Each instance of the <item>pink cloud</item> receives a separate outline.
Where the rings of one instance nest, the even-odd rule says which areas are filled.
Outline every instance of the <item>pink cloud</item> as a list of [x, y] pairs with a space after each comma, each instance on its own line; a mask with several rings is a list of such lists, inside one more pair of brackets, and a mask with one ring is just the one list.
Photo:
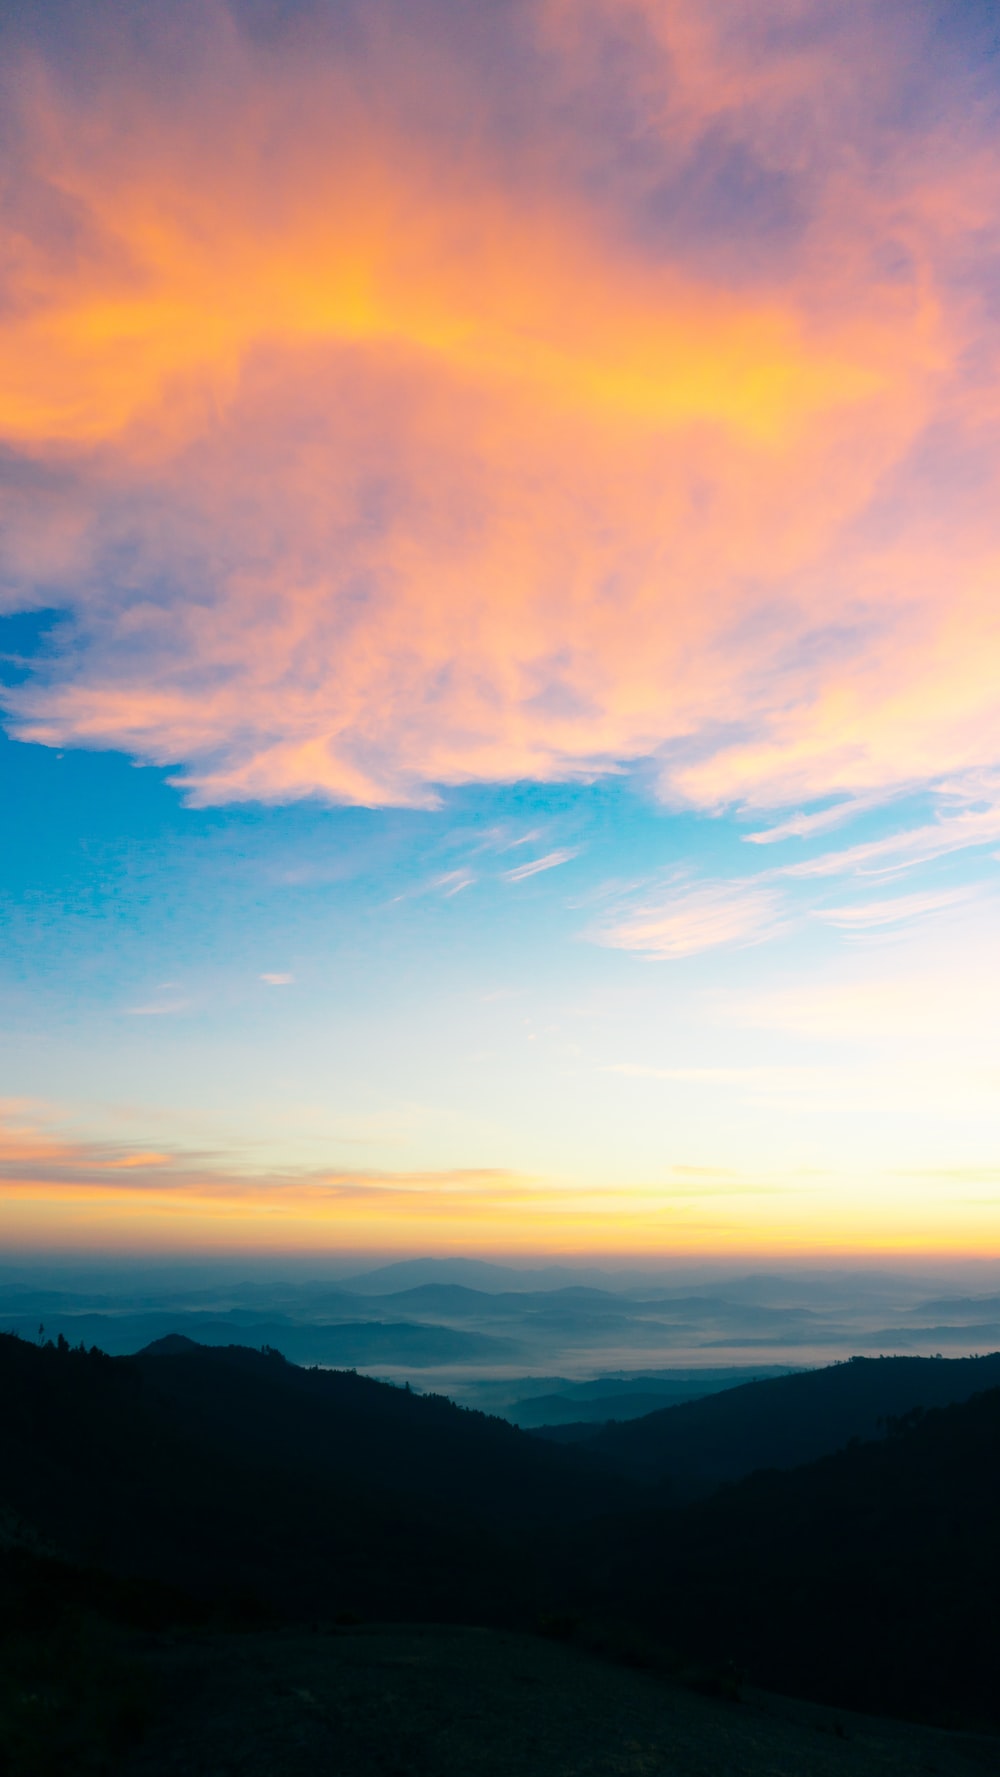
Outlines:
[[[20, 216], [10, 244], [10, 298], [0, 325], [0, 433], [23, 467], [7, 506], [9, 608], [60, 597], [74, 617], [55, 660], [7, 696], [14, 733], [50, 744], [114, 747], [175, 770], [194, 802], [320, 797], [363, 803], [428, 803], [437, 784], [585, 775], [655, 755], [665, 796], [699, 805], [785, 805], [839, 792], [867, 796], [993, 761], [1000, 714], [998, 387], [979, 264], [996, 215], [1000, 171], [957, 67], [945, 71], [950, 115], [901, 124], [900, 96], [923, 54], [916, 26], [871, 5], [803, 8], [539, 3], [511, 52], [542, 59], [564, 107], [529, 111], [513, 142], [489, 76], [465, 66], [446, 29], [428, 57], [388, 5], [369, 9], [370, 31], [352, 57], [325, 38], [281, 53], [241, 37], [226, 12], [178, 13], [170, 53], [198, 66], [187, 86], [118, 45], [86, 103], [40, 61], [19, 68]], [[746, 272], [703, 236], [725, 194], [724, 165], [707, 198], [684, 180], [722, 131], [733, 155], [795, 197], [782, 243]], [[573, 125], [573, 99], [600, 81], [608, 20], [642, 52], [621, 62], [615, 100], [644, 127], [642, 169], [595, 197], [594, 157], [618, 166], [617, 137]], [[642, 234], [655, 193], [679, 192], [676, 230]], [[470, 82], [488, 129], [468, 128]]]
[[652, 960], [675, 960], [715, 948], [753, 943], [774, 935], [781, 922], [782, 909], [779, 894], [769, 884], [751, 881], [692, 885], [670, 885], [640, 902], [625, 906], [590, 932], [591, 939], [605, 946], [634, 952]]

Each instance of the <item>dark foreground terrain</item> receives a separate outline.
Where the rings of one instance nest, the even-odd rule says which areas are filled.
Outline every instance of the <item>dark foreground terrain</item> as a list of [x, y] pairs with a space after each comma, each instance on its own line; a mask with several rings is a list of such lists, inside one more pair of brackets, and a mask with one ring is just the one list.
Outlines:
[[705, 1698], [647, 1674], [620, 1669], [533, 1637], [463, 1627], [377, 1627], [319, 1636], [218, 1637], [197, 1647], [156, 1648], [149, 1659], [172, 1702], [142, 1750], [124, 1766], [124, 1777], [424, 1777], [727, 1777], [916, 1777], [921, 1771], [956, 1777], [997, 1769], [995, 1746], [978, 1737], [947, 1735], [751, 1695], [739, 1704]]
[[78, 1720], [58, 1723], [59, 1682], [20, 1699], [14, 1738], [7, 1710], [9, 1777], [330, 1777], [920, 1777], [976, 1777], [1000, 1769], [1000, 1749], [988, 1737], [894, 1722], [747, 1690], [739, 1700], [701, 1695], [689, 1685], [525, 1634], [451, 1625], [367, 1625], [310, 1632], [177, 1630], [136, 1634], [102, 1651], [112, 1683], [111, 1712], [101, 1719], [99, 1702], [83, 1733]]

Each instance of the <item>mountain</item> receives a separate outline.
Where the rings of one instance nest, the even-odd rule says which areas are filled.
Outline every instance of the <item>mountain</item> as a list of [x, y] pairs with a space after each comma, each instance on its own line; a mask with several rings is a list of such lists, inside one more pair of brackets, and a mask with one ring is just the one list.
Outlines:
[[[133, 1353], [182, 1324], [200, 1345], [226, 1346], [241, 1338], [279, 1348], [295, 1362], [343, 1367], [407, 1367], [415, 1370], [450, 1364], [512, 1364], [523, 1354], [518, 1341], [474, 1330], [399, 1320], [304, 1321], [235, 1308], [220, 1314], [193, 1311], [183, 1315], [167, 1311], [138, 1314], [53, 1314], [46, 1319], [46, 1331], [52, 1336], [63, 1335], [72, 1344], [96, 1344], [113, 1355]], [[4, 1318], [4, 1329], [28, 1339], [38, 1330], [36, 1317], [9, 1315]]]
[[[539, 1431], [552, 1442], [587, 1442], [593, 1439], [595, 1428], [613, 1421], [622, 1422], [643, 1417], [662, 1409], [665, 1404], [663, 1394], [636, 1389], [582, 1400], [570, 1395], [552, 1394], [515, 1402], [506, 1414], [512, 1422], [526, 1429]], [[698, 1398], [703, 1391], [693, 1386], [686, 1391], [678, 1391], [678, 1399]]]
[[[609, 1422], [636, 1419], [671, 1406], [746, 1383], [746, 1373], [732, 1367], [721, 1371], [710, 1370], [639, 1373], [631, 1377], [607, 1376], [576, 1383], [561, 1379], [559, 1387], [533, 1392], [503, 1403], [503, 1415], [524, 1429], [537, 1429], [554, 1438], [558, 1430], [568, 1432], [570, 1440], [593, 1438], [597, 1427]], [[778, 1374], [789, 1373], [783, 1367]]]
[[338, 1287], [371, 1294], [392, 1293], [413, 1287], [452, 1283], [489, 1291], [554, 1290], [566, 1287], [595, 1287], [628, 1293], [637, 1288], [658, 1286], [657, 1275], [631, 1271], [609, 1271], [595, 1267], [552, 1264], [520, 1267], [461, 1257], [404, 1259], [366, 1272], [342, 1275], [337, 1279]]
[[488, 1291], [518, 1289], [527, 1278], [526, 1287], [537, 1287], [541, 1277], [552, 1273], [553, 1267], [546, 1273], [525, 1272], [486, 1261], [466, 1258], [426, 1258], [401, 1261], [338, 1279], [339, 1286], [363, 1294], [389, 1294], [416, 1287], [453, 1284]]
[[629, 1489], [575, 1453], [548, 1446], [503, 1421], [347, 1372], [301, 1369], [276, 1354], [237, 1347], [209, 1348], [173, 1337], [134, 1357], [36, 1346], [2, 1335], [0, 1357], [4, 1442], [0, 1502], [66, 1557], [122, 1574], [175, 1584], [201, 1595], [241, 1597], [266, 1608], [295, 1613], [348, 1609], [372, 1616], [492, 1620], [523, 1608], [534, 1582], [523, 1552], [530, 1529], [623, 1505]]
[[[962, 1403], [899, 1420], [879, 1442], [855, 1444], [816, 1463], [784, 1472], [762, 1472], [687, 1508], [634, 1513], [568, 1533], [584, 1583], [579, 1593], [584, 1608], [612, 1614], [711, 1663], [729, 1663], [759, 1685], [870, 1710], [954, 1722], [1000, 1725], [998, 1596], [1000, 1591], [1000, 1389], [993, 1388]], [[1000, 1766], [1000, 1747], [994, 1746], [988, 1769]]]
[[1000, 1295], [988, 1295], [939, 1298], [922, 1302], [910, 1312], [935, 1316], [943, 1314], [965, 1320], [974, 1319], [987, 1314], [995, 1319], [1000, 1318]]
[[[929, 1408], [963, 1400], [980, 1390], [1000, 1385], [1000, 1353], [977, 1358], [949, 1359], [909, 1357], [855, 1358], [844, 1364], [752, 1382], [654, 1412], [632, 1421], [598, 1428], [582, 1445], [606, 1467], [644, 1482], [668, 1482], [680, 1497], [702, 1493], [760, 1468], [792, 1468], [836, 1450], [853, 1438], [872, 1439], [882, 1436], [886, 1421], [918, 1407]], [[556, 1439], [565, 1441], [567, 1427], [552, 1428]]]

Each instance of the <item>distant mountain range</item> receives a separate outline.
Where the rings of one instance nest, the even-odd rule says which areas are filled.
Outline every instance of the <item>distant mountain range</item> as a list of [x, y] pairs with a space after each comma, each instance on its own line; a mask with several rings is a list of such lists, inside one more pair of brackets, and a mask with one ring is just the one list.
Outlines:
[[[692, 1371], [726, 1371], [742, 1364], [747, 1374], [818, 1366], [847, 1353], [972, 1353], [1000, 1347], [1000, 1297], [914, 1299], [912, 1281], [895, 1292], [866, 1278], [852, 1298], [848, 1279], [731, 1278], [723, 1285], [694, 1287], [583, 1282], [558, 1268], [522, 1272], [476, 1260], [406, 1261], [335, 1283], [327, 1281], [220, 1281], [214, 1288], [134, 1289], [123, 1292], [41, 1286], [10, 1278], [0, 1289], [0, 1329], [34, 1338], [40, 1323], [51, 1333], [124, 1356], [175, 1329], [204, 1344], [273, 1345], [296, 1362], [355, 1368], [439, 1389], [469, 1404], [485, 1404], [537, 1425], [537, 1415], [519, 1405], [537, 1390], [532, 1379], [564, 1376], [569, 1390], [582, 1381], [660, 1374], [661, 1382], [697, 1380]], [[635, 1388], [633, 1406], [609, 1401], [607, 1417], [628, 1417], [651, 1406], [650, 1389]], [[574, 1417], [554, 1402], [552, 1419], [565, 1422]], [[511, 1383], [506, 1392], [484, 1387], [503, 1376]], [[678, 1388], [676, 1400], [698, 1391]], [[590, 1406], [580, 1418], [598, 1417]]]

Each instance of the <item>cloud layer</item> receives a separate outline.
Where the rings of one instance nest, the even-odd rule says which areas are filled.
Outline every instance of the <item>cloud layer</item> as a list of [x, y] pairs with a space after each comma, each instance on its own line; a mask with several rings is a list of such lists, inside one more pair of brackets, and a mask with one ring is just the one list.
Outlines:
[[[969, 1251], [992, 1221], [996, 1168], [969, 1178], [965, 1203], [950, 1202], [945, 1217], [932, 1174], [908, 1177], [873, 1194], [864, 1181], [789, 1172], [786, 1176], [680, 1164], [662, 1169], [658, 1181], [584, 1186], [492, 1168], [385, 1172], [344, 1169], [261, 1170], [223, 1153], [139, 1151], [124, 1144], [81, 1139], [58, 1127], [45, 1105], [0, 1102], [0, 1231], [7, 1251], [84, 1250], [174, 1253], [209, 1250], [330, 1253], [434, 1250], [670, 1255], [905, 1251]], [[808, 1070], [662, 1070], [624, 1066], [613, 1071], [701, 1085], [716, 1077], [780, 1108], [808, 1083]]]
[[998, 418], [993, 316], [999, 185], [995, 104], [972, 36], [937, 37], [933, 8], [776, 0], [735, 8], [689, 0], [533, 0], [519, 8], [373, 1], [324, 13], [175, 5], [130, 26], [102, 5], [8, 40], [4, 99], [10, 201], [0, 333], [7, 609], [54, 606], [67, 614], [8, 701], [14, 733], [51, 744], [113, 747], [177, 769], [192, 798], [425, 803], [439, 784], [576, 777], [653, 756], [665, 796], [693, 803], [778, 805], [837, 792], [873, 794], [994, 763], [1000, 712]]

